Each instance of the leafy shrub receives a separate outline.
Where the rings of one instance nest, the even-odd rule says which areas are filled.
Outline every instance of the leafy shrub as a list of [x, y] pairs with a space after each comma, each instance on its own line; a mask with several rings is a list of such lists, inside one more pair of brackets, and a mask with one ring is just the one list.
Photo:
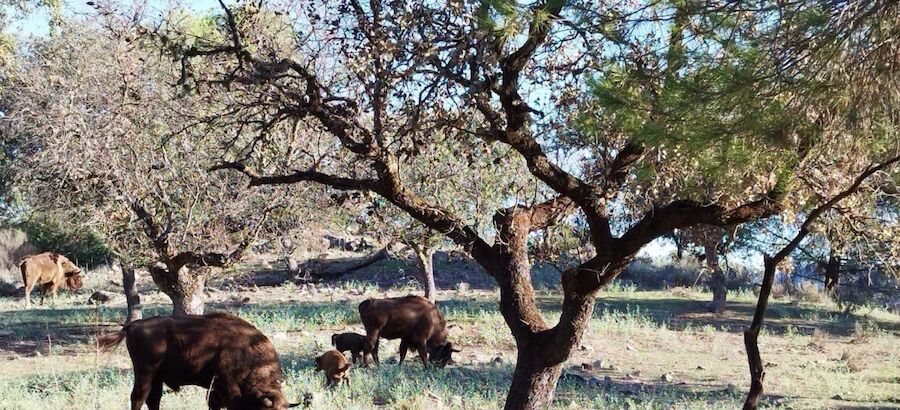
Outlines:
[[34, 217], [20, 223], [17, 227], [26, 233], [29, 241], [37, 252], [45, 252], [50, 251], [65, 255], [83, 268], [92, 268], [105, 263], [111, 258], [112, 252], [95, 232], [78, 230], [61, 222], [45, 217]]

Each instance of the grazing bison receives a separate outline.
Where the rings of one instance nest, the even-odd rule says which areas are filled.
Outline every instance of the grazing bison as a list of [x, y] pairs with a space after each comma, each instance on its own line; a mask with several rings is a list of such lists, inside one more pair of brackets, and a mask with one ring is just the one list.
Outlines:
[[352, 365], [341, 352], [334, 350], [330, 350], [316, 358], [316, 371], [324, 371], [326, 380], [326, 386], [334, 386], [339, 385], [343, 380], [349, 387], [350, 383], [349, 370]]
[[447, 339], [447, 333], [445, 321], [435, 305], [423, 297], [410, 295], [405, 297], [381, 299], [369, 299], [359, 304], [360, 317], [366, 331], [363, 362], [367, 363], [365, 355], [371, 354], [376, 364], [380, 364], [378, 356], [378, 342], [380, 337], [388, 339], [401, 339], [400, 348], [400, 364], [402, 364], [408, 349], [416, 349], [424, 365], [427, 360], [442, 367], [451, 361], [451, 352], [458, 352]]
[[354, 364], [357, 364], [364, 350], [365, 336], [355, 333], [343, 333], [341, 334], [333, 334], [331, 338], [332, 343], [336, 350], [342, 353], [348, 351], [350, 351], [352, 355], [352, 360]]
[[19, 265], [24, 283], [26, 307], [31, 307], [30, 295], [35, 285], [40, 285], [41, 305], [43, 305], [45, 295], [49, 290], [55, 303], [58, 288], [62, 286], [71, 290], [80, 289], [83, 285], [83, 279], [81, 273], [81, 269], [64, 256], [51, 252], [44, 253], [27, 256], [20, 261]]
[[258, 330], [246, 321], [227, 313], [214, 313], [202, 316], [156, 317], [129, 322], [119, 332], [98, 337], [98, 346], [104, 350], [111, 350], [124, 339], [134, 367], [135, 382], [131, 395], [132, 410], [140, 410], [145, 401], [151, 410], [159, 410], [163, 383], [176, 391], [182, 386], [195, 385], [209, 388], [207, 396], [209, 409], [283, 409], [289, 407], [281, 390], [282, 372], [278, 355], [269, 340]]

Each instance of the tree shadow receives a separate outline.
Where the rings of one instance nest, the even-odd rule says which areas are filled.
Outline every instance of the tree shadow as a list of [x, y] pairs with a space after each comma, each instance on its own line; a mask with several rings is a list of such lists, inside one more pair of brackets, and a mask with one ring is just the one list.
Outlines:
[[[639, 299], [620, 296], [607, 296], [597, 299], [594, 310], [595, 317], [612, 314], [642, 316], [648, 318], [657, 325], [680, 331], [690, 328], [699, 328], [710, 326], [719, 331], [742, 333], [750, 324], [755, 308], [755, 302], [737, 301], [729, 301], [725, 311], [721, 313], [711, 313], [708, 308], [708, 302], [678, 298], [655, 298]], [[765, 328], [770, 334], [782, 335], [790, 333], [805, 335], [810, 335], [817, 329], [839, 336], [853, 336], [859, 324], [875, 325], [882, 329], [895, 333], [900, 333], [900, 323], [880, 320], [848, 313], [827, 310], [821, 307], [799, 304], [770, 303], [766, 315]], [[540, 307], [546, 312], [558, 313], [561, 309], [561, 301], [543, 296], [540, 300]]]

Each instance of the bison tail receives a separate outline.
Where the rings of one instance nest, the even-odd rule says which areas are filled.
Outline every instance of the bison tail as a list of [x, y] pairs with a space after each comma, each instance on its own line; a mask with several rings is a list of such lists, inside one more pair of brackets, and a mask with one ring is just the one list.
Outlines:
[[97, 336], [97, 344], [100, 350], [105, 352], [110, 351], [114, 349], [125, 339], [126, 335], [126, 329], [124, 328], [118, 332], [101, 335]]
[[338, 335], [339, 334], [334, 334], [331, 336], [332, 346], [337, 347], [336, 344], [336, 339]]

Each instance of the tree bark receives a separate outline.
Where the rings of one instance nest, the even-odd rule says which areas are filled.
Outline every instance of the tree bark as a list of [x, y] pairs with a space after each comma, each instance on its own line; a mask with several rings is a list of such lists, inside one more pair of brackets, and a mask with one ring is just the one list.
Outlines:
[[432, 302], [435, 302], [437, 290], [434, 277], [433, 260], [434, 250], [429, 248], [421, 248], [416, 250], [416, 257], [418, 266], [421, 272], [421, 280], [424, 292], [426, 298]]
[[517, 409], [544, 409], [549, 407], [552, 402], [555, 390], [561, 371], [562, 363], [547, 365], [536, 359], [547, 351], [536, 346], [532, 349], [518, 349], [517, 362], [513, 375], [512, 383], [510, 387], [504, 409], [508, 410]]
[[710, 272], [709, 281], [710, 287], [713, 294], [713, 299], [710, 305], [710, 311], [717, 313], [724, 311], [726, 306], [727, 292], [726, 279], [725, 275], [718, 262], [718, 252], [716, 243], [709, 242], [705, 244], [706, 263]]
[[127, 266], [125, 267], [121, 267], [123, 278], [123, 287], [126, 298], [127, 310], [126, 323], [142, 319], [142, 306], [140, 300], [140, 296], [137, 290], [136, 285], [135, 268], [132, 266]]
[[199, 268], [191, 269], [183, 267], [173, 274], [164, 264], [153, 264], [149, 269], [154, 282], [162, 292], [169, 296], [173, 303], [172, 316], [195, 315], [202, 315], [204, 311], [204, 304], [202, 293], [209, 268]]

